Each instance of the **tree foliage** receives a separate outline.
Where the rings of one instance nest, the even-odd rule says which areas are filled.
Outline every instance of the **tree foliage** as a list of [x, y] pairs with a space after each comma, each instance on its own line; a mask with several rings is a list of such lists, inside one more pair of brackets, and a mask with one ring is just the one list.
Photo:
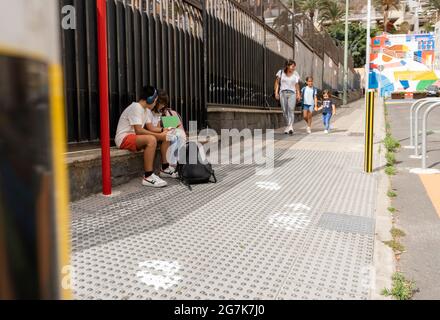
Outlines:
[[[349, 50], [353, 58], [355, 67], [361, 67], [365, 66], [366, 60], [367, 31], [361, 22], [355, 22], [349, 24], [349, 33], [348, 37], [349, 41]], [[331, 37], [336, 40], [339, 44], [343, 45], [345, 40], [345, 27], [343, 23], [336, 23], [338, 24], [333, 24], [328, 27], [327, 30]], [[372, 38], [378, 30], [376, 29], [372, 29], [371, 34]]]
[[374, 0], [374, 3], [377, 8], [382, 11], [384, 16], [383, 20], [384, 32], [388, 32], [389, 30], [388, 22], [389, 12], [394, 9], [399, 10], [401, 6], [401, 1], [399, 0]]
[[338, 1], [334, 0], [327, 0], [329, 1], [325, 1], [325, 5], [322, 7], [320, 15], [320, 21], [322, 22], [327, 21], [325, 22], [329, 22], [332, 24], [338, 23], [343, 19], [345, 18], [345, 8]]

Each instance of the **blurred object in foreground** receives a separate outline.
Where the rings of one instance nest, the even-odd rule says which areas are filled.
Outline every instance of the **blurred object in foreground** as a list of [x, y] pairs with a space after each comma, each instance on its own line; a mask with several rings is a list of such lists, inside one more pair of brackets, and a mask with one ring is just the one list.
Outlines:
[[0, 5], [0, 85], [0, 299], [70, 299], [70, 289], [63, 284], [62, 273], [69, 266], [68, 215], [68, 193], [64, 161], [65, 141], [62, 75], [59, 59], [59, 22], [60, 10], [57, 0], [23, 0], [7, 1], [1, 0]]

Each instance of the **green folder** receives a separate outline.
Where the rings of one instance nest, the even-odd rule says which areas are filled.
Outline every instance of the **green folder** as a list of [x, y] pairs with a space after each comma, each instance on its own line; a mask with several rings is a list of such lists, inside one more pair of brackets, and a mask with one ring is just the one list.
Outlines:
[[165, 128], [176, 128], [179, 126], [180, 122], [180, 120], [178, 116], [165, 116], [167, 117], [162, 117], [162, 121], [164, 129]]

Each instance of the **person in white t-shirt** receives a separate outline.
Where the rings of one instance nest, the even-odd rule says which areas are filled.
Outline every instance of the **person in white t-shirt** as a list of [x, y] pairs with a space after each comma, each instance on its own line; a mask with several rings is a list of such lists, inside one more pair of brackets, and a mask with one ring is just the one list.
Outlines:
[[306, 86], [302, 88], [301, 92], [302, 100], [303, 116], [305, 121], [307, 125], [307, 133], [311, 135], [312, 131], [313, 111], [318, 108], [318, 89], [314, 87], [313, 78], [311, 75], [306, 78]]
[[274, 88], [275, 96], [276, 100], [280, 101], [286, 123], [285, 134], [293, 134], [294, 132], [293, 126], [295, 118], [294, 112], [297, 102], [301, 101], [300, 86], [299, 88], [300, 77], [296, 71], [296, 62], [292, 60], [288, 60], [285, 65], [285, 69], [281, 70], [277, 73]]
[[[154, 174], [154, 161], [157, 145], [157, 141], [166, 141], [168, 130], [161, 130], [161, 132], [152, 132], [145, 129], [146, 123], [152, 120], [153, 116], [151, 111], [157, 103], [158, 97], [158, 91], [153, 87], [146, 87], [141, 92], [139, 101], [133, 103], [124, 110], [119, 120], [115, 141], [117, 147], [123, 150], [128, 150], [132, 152], [136, 152], [144, 150], [144, 177], [142, 183], [145, 186], [158, 188], [167, 186], [166, 182]], [[169, 148], [169, 143], [165, 143], [162, 151], [166, 156], [167, 150], [167, 145]], [[161, 157], [166, 160], [167, 157]]]
[[158, 139], [161, 148], [163, 164], [161, 169], [160, 176], [162, 178], [171, 178], [178, 179], [179, 177], [177, 170], [178, 157], [174, 156], [178, 151], [184, 142], [184, 140], [177, 137], [177, 133], [180, 133], [177, 128], [163, 128], [162, 117], [165, 116], [169, 116], [163, 111], [169, 107], [169, 102], [170, 100], [168, 94], [162, 90], [158, 90], [158, 100], [155, 107], [151, 111], [152, 117], [147, 120], [146, 129], [151, 132], [160, 133], [165, 129], [169, 129], [166, 139]]

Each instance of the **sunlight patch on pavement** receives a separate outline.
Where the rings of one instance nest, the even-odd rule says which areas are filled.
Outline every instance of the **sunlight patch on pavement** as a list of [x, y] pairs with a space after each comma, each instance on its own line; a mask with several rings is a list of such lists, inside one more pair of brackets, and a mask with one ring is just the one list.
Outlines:
[[172, 262], [162, 261], [157, 260], [155, 261], [149, 261], [143, 262], [139, 264], [140, 271], [137, 273], [137, 277], [141, 279], [140, 281], [145, 284], [149, 286], [153, 286], [157, 290], [162, 289], [166, 290], [179, 283], [182, 278], [176, 275], [180, 269], [180, 265], [176, 262]]
[[257, 182], [256, 184], [258, 188], [259, 188], [272, 191], [277, 191], [281, 189], [281, 187], [278, 183], [274, 182]]
[[268, 220], [270, 224], [276, 227], [291, 231], [299, 229], [304, 229], [308, 227], [311, 222], [310, 212], [311, 208], [303, 204], [299, 203], [294, 203], [285, 206], [286, 210], [283, 212], [276, 213], [270, 216]]

